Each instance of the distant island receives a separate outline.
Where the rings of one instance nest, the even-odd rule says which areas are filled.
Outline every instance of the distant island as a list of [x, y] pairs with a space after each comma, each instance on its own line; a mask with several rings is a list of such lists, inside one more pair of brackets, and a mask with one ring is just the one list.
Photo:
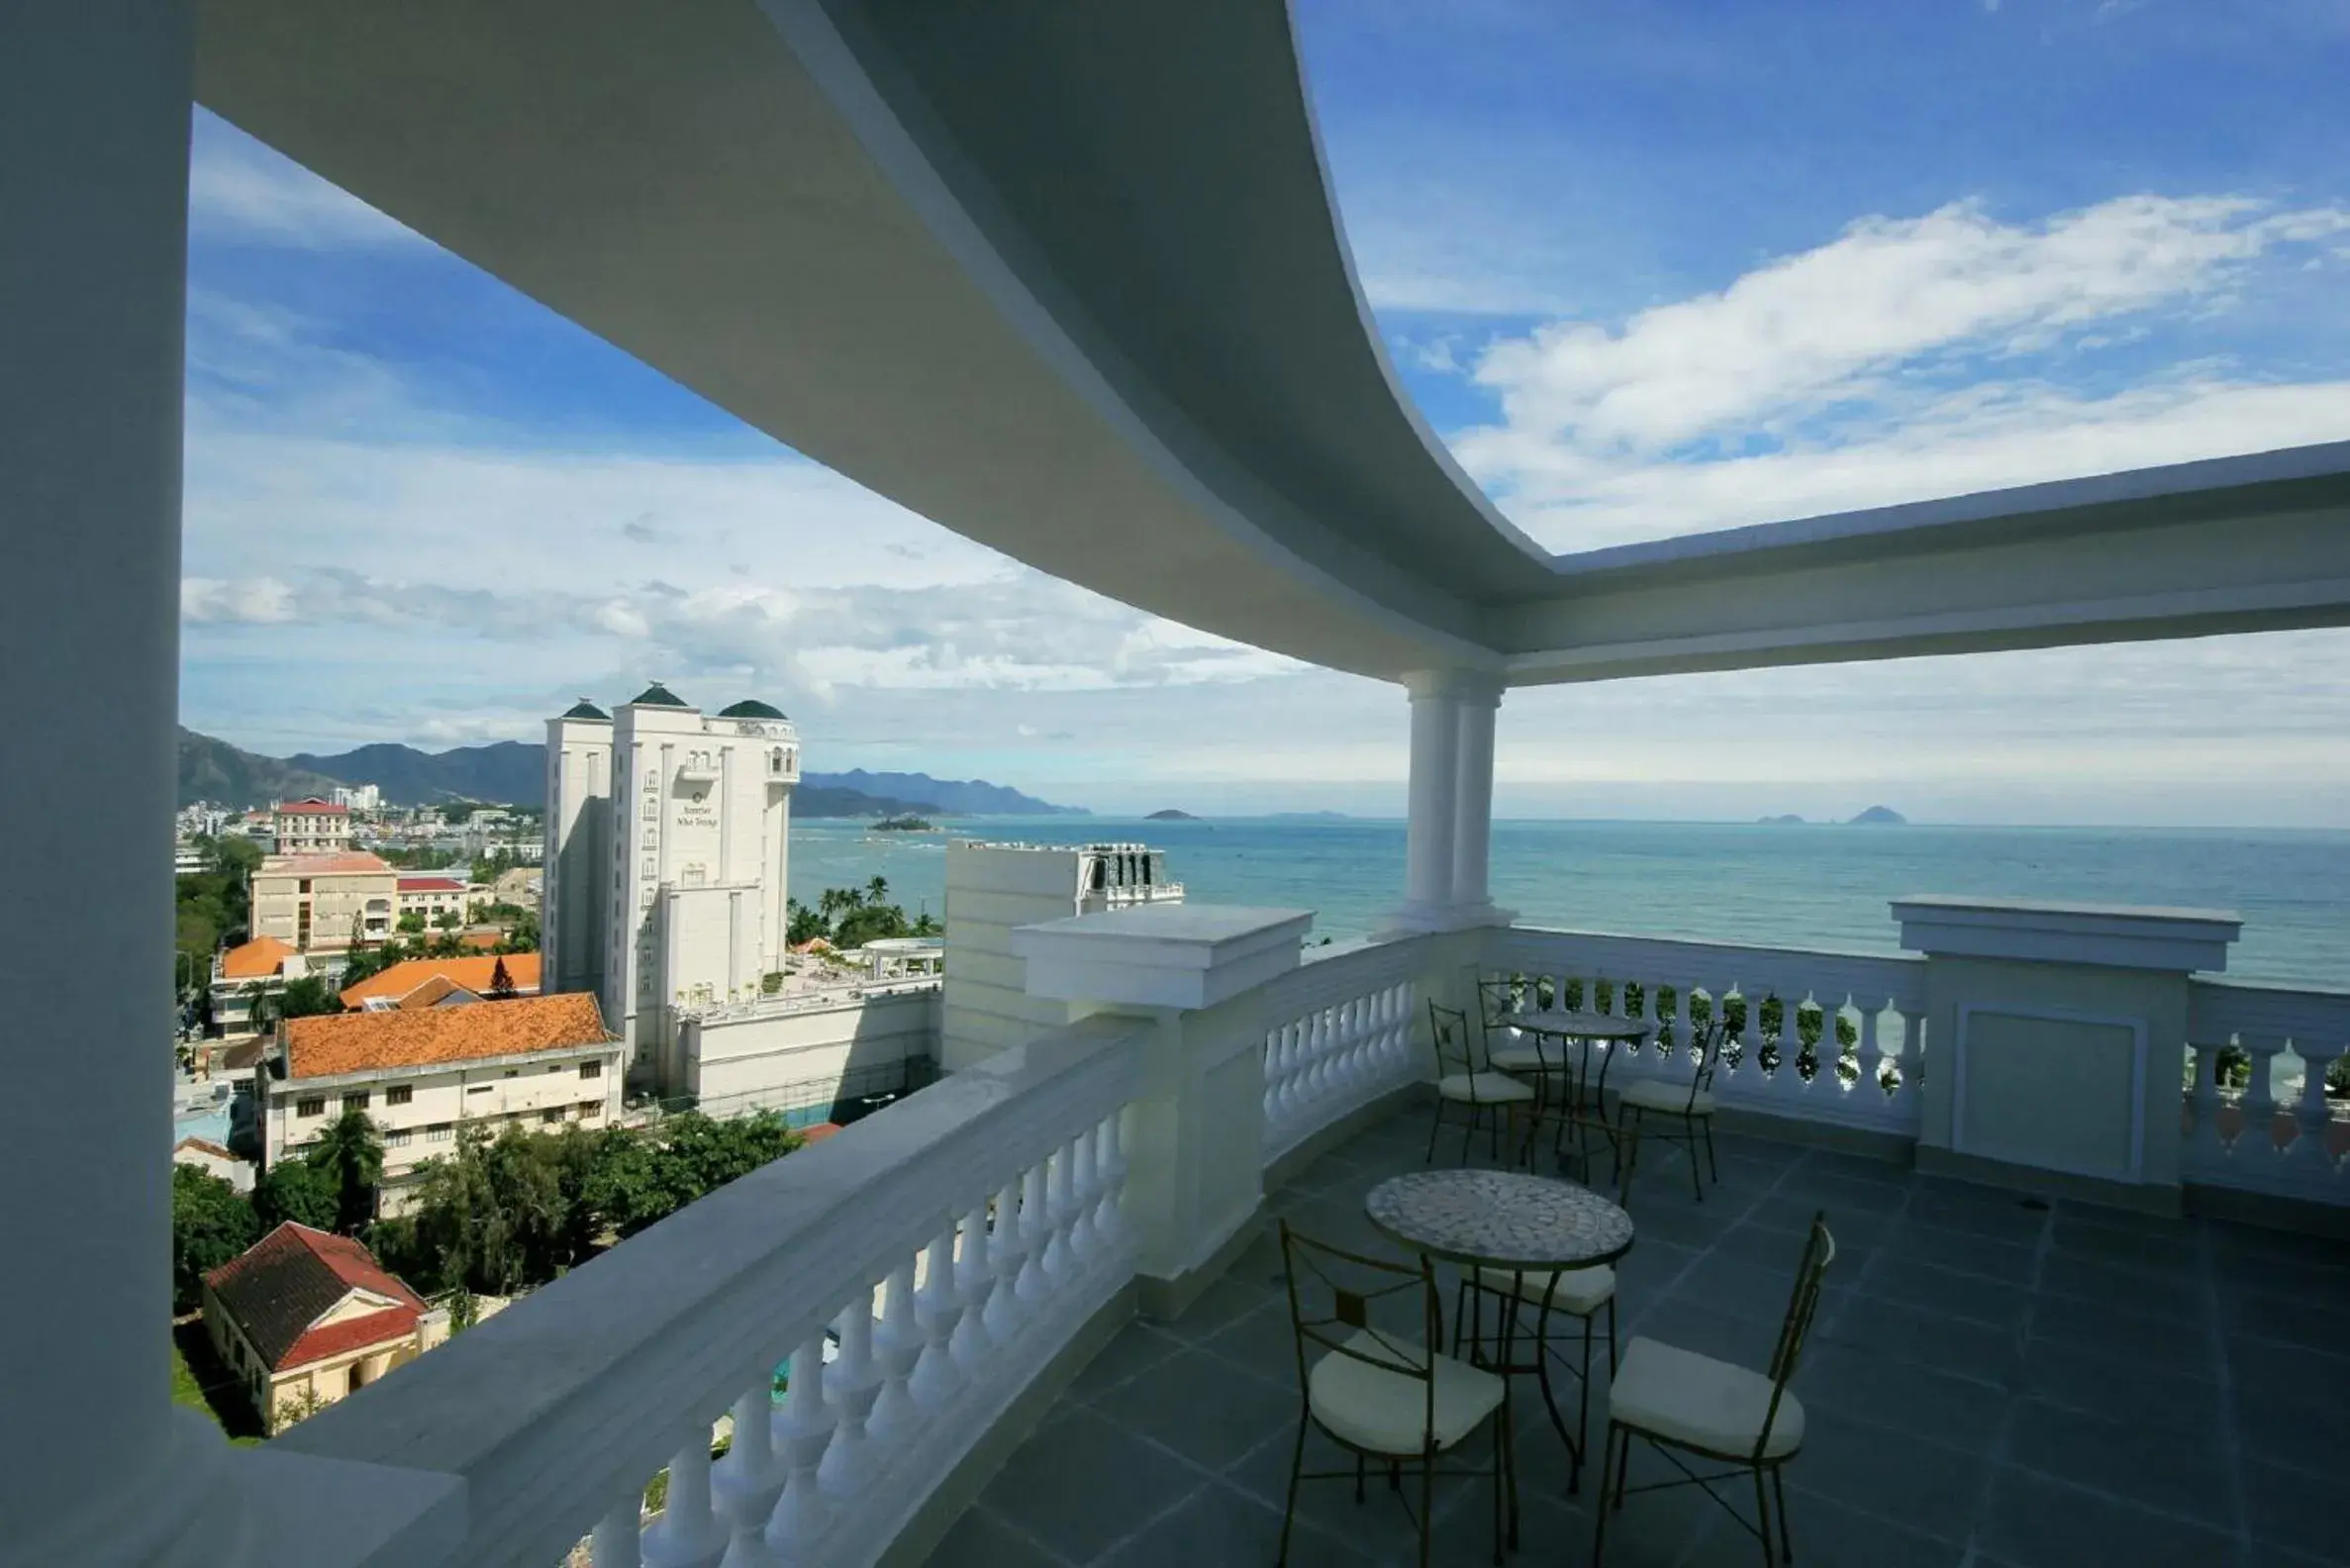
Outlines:
[[874, 832], [922, 832], [932, 831], [935, 825], [920, 816], [910, 814], [885, 817], [872, 824]]
[[1179, 809], [1167, 808], [1150, 813], [1142, 820], [1149, 821], [1192, 821], [1199, 820], [1195, 815]]
[[1803, 825], [1806, 821], [1800, 816], [1791, 814], [1768, 816], [1758, 819], [1759, 823], [1765, 825]]
[[1896, 811], [1881, 805], [1868, 808], [1848, 821], [1854, 825], [1907, 825], [1907, 819]]

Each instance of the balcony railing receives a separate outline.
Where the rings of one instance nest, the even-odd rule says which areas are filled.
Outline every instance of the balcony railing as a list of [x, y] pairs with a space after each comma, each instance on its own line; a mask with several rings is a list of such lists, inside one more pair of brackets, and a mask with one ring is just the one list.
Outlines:
[[[1169, 1169], [1213, 1129], [1173, 1133], [1152, 1022], [1102, 1014], [957, 1074], [704, 1199], [277, 1440], [296, 1452], [464, 1478], [467, 1533], [445, 1562], [552, 1563], [588, 1536], [597, 1568], [731, 1562], [867, 1566], [881, 1555], [1029, 1387], [1132, 1285], [1159, 1227], [1181, 1223], [1187, 1188]], [[1546, 999], [1650, 1021], [1654, 1033], [1612, 1068], [1611, 1088], [1642, 1075], [1684, 1074], [1692, 1016], [1726, 1009], [1732, 1043], [1714, 1086], [1721, 1105], [1769, 1118], [1918, 1138], [1927, 1068], [1925, 959], [1513, 929], [1409, 938], [1330, 952], [1244, 994], [1230, 1033], [1198, 1042], [1203, 1060], [1262, 1064], [1260, 1159], [1267, 1167], [1345, 1120], [1429, 1076], [1426, 1001], [1476, 1005], [1475, 980], [1505, 980]], [[2187, 1179], [2350, 1203], [2323, 1077], [2350, 1042], [2350, 993], [2193, 982]], [[2250, 1085], [2234, 1104], [2215, 1075], [2221, 1046], [2249, 1055]], [[647, 1517], [645, 1483], [666, 1468], [666, 1507]], [[713, 1423], [732, 1415], [732, 1448], [712, 1462]], [[2177, 1049], [2184, 1076], [2191, 1046], [2151, 1041], [2151, 1062]]]

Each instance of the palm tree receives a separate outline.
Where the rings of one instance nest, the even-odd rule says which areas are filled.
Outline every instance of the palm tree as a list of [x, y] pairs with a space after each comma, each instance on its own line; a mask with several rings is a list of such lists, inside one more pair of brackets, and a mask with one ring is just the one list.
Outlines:
[[373, 1217], [383, 1169], [383, 1146], [377, 1127], [363, 1110], [348, 1109], [327, 1126], [306, 1158], [336, 1181], [339, 1193], [338, 1229], [350, 1234]]
[[888, 884], [885, 877], [876, 874], [869, 881], [866, 887], [867, 901], [873, 905], [879, 905], [885, 902], [888, 892]]

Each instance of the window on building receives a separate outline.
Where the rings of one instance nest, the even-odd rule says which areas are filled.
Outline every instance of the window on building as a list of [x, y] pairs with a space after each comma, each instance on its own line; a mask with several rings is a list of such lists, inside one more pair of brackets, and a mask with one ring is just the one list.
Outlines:
[[578, 1115], [581, 1120], [589, 1120], [599, 1118], [602, 1112], [602, 1103], [598, 1101], [585, 1101], [578, 1104]]
[[386, 1093], [386, 1106], [397, 1106], [411, 1104], [413, 1097], [413, 1086], [405, 1085], [388, 1086]]
[[657, 819], [658, 810], [657, 799], [648, 795], [643, 801], [641, 816], [644, 820], [649, 822]]
[[466, 1090], [467, 1096], [490, 1093], [494, 1086], [489, 1084], [468, 1085]]
[[564, 1114], [561, 1108], [547, 1109], [541, 1113], [541, 1124], [551, 1124], [560, 1123], [563, 1119]]
[[519, 1076], [520, 1068], [509, 1068], [504, 1071], [504, 1077], [509, 1078], [515, 1078]]
[[595, 1079], [601, 1076], [602, 1062], [592, 1060], [581, 1062], [578, 1066], [578, 1076], [582, 1079]]
[[387, 1132], [384, 1136], [384, 1143], [387, 1148], [407, 1146], [411, 1141], [413, 1134], [410, 1130], [399, 1129]]
[[325, 1098], [321, 1096], [299, 1098], [296, 1105], [296, 1116], [303, 1118], [311, 1118], [323, 1116], [325, 1107]]
[[451, 1124], [437, 1124], [426, 1128], [426, 1137], [428, 1141], [449, 1141], [453, 1136], [453, 1127]]
[[342, 1098], [343, 1112], [366, 1111], [370, 1103], [370, 1092], [365, 1090], [345, 1091]]

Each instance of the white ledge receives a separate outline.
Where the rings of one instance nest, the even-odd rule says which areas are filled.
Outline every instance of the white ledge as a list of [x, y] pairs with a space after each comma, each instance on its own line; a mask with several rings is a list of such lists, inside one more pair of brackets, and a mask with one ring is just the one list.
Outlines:
[[2224, 971], [2227, 948], [2240, 934], [2242, 918], [2230, 912], [2176, 908], [1926, 895], [1914, 895], [1891, 903], [1905, 948], [1934, 955], [2004, 959], [2180, 972]]
[[1195, 1010], [1212, 1006], [1298, 967], [1302, 942], [1315, 918], [1310, 911], [1165, 903], [1073, 917], [1017, 929], [1011, 935], [1012, 952], [1027, 961], [1028, 993], [1051, 999], [1109, 1005]]

